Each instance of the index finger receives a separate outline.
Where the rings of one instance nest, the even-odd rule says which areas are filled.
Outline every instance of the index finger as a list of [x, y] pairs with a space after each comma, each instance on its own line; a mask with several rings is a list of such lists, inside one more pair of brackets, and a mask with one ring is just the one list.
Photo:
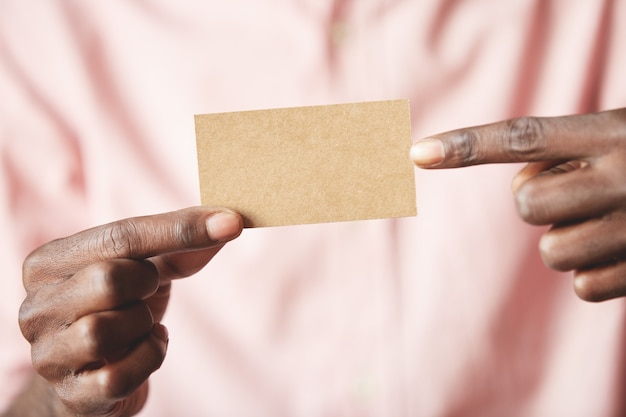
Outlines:
[[423, 168], [450, 168], [492, 163], [529, 162], [559, 160], [584, 159], [598, 154], [615, 138], [613, 132], [622, 132], [624, 128], [625, 109], [590, 114], [556, 117], [523, 117], [495, 123], [451, 131], [420, 140], [411, 147], [411, 157], [415, 164]]
[[239, 235], [243, 224], [240, 216], [233, 212], [219, 208], [194, 207], [156, 215], [130, 218], [85, 230], [69, 237], [53, 241], [34, 251], [24, 262], [24, 279], [64, 279], [90, 264], [113, 259], [144, 259], [164, 254], [175, 253], [201, 249], [221, 245]]

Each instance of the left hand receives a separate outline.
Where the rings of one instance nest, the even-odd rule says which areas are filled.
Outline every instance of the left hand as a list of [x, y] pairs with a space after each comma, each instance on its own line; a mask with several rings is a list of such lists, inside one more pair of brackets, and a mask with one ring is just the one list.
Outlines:
[[560, 271], [574, 271], [574, 288], [580, 298], [591, 301], [599, 301], [626, 295], [626, 108], [590, 114], [548, 118], [526, 117], [439, 134], [415, 143], [411, 151], [411, 157], [417, 166], [424, 168], [450, 168], [491, 163], [530, 162], [514, 179], [512, 186], [519, 214], [526, 222], [536, 225], [553, 225], [540, 241], [540, 251], [545, 265]]

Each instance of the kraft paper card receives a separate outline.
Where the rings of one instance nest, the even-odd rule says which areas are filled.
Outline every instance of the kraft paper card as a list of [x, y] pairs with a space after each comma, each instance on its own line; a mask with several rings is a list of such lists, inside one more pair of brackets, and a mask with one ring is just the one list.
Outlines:
[[411, 139], [409, 100], [386, 101], [250, 111], [215, 114], [195, 115], [195, 121], [202, 205], [230, 207], [243, 215], [246, 227], [260, 227], [412, 216], [417, 214], [416, 204], [414, 168], [409, 156]]

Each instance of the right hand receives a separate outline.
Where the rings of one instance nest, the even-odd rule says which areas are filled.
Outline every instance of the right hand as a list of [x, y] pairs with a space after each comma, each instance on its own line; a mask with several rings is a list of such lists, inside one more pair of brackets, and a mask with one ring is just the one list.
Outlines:
[[160, 366], [165, 356], [168, 339], [166, 328], [161, 323], [169, 299], [171, 280], [192, 275], [206, 265], [225, 243], [241, 234], [243, 222], [240, 216], [224, 209], [195, 207], [164, 214], [127, 219], [90, 229], [66, 238], [53, 241], [34, 251], [24, 262], [23, 278], [27, 296], [21, 307], [19, 320], [22, 333], [31, 344], [33, 367], [53, 388], [70, 415], [121, 417], [133, 415], [142, 408], [146, 400], [149, 376]]

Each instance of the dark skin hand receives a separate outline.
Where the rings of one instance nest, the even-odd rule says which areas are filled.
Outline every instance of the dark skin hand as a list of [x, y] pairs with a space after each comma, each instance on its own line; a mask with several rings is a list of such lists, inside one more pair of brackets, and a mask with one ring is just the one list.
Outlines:
[[546, 265], [558, 271], [574, 271], [574, 289], [580, 298], [591, 301], [600, 301], [626, 295], [626, 108], [599, 113], [551, 118], [522, 118], [439, 134], [416, 142], [411, 151], [411, 157], [417, 166], [424, 168], [450, 168], [493, 163], [528, 162], [527, 166], [514, 178], [512, 186], [519, 214], [527, 222], [534, 225], [552, 225], [550, 229], [542, 238], [539, 245], [541, 255]]
[[172, 280], [192, 275], [206, 265], [225, 243], [241, 234], [243, 223], [240, 216], [224, 209], [196, 207], [164, 214], [128, 219], [87, 230], [66, 238], [53, 241], [34, 251], [24, 262], [24, 280], [27, 296], [20, 311], [20, 326], [25, 337], [31, 343], [33, 365], [38, 374], [27, 391], [14, 406], [14, 415], [95, 416], [119, 417], [133, 415], [144, 406], [148, 390], [148, 377], [161, 365], [166, 353], [168, 334], [161, 322], [168, 303]]

